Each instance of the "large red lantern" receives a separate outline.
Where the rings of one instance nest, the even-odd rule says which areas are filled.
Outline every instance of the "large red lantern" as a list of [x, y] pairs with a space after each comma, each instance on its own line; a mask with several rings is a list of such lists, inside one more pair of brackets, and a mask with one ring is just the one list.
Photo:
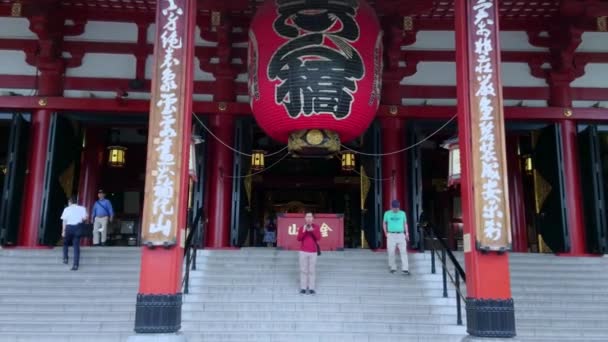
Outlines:
[[373, 120], [379, 104], [382, 68], [382, 36], [377, 17], [373, 9], [364, 0], [267, 0], [259, 8], [250, 26], [248, 63], [249, 69], [249, 92], [252, 111], [260, 127], [273, 139], [289, 144], [290, 150], [304, 154], [333, 153], [339, 150], [340, 142], [347, 142], [361, 135]]

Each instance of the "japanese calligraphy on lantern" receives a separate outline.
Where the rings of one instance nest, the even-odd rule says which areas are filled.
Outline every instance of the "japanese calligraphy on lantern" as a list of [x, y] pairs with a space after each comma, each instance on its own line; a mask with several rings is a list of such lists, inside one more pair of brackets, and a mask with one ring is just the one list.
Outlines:
[[501, 85], [499, 80], [500, 66], [498, 43], [498, 30], [496, 0], [474, 0], [469, 2], [469, 32], [471, 45], [469, 54], [471, 66], [470, 70], [473, 87], [471, 95], [472, 139], [472, 156], [473, 164], [477, 246], [479, 249], [498, 251], [510, 249], [511, 241], [504, 139], [504, 120], [501, 91]]
[[330, 114], [336, 119], [348, 118], [357, 88], [356, 81], [361, 79], [364, 74], [363, 62], [359, 53], [351, 44], [360, 37], [359, 26], [354, 18], [358, 5], [357, 0], [330, 1], [290, 0], [276, 0], [278, 15], [274, 23], [274, 29], [281, 36], [288, 39], [273, 55], [268, 68], [268, 78], [281, 81], [275, 88], [275, 103], [284, 105], [290, 117], [296, 118], [302, 115], [309, 116], [315, 114]]
[[294, 132], [318, 129], [330, 131], [336, 134], [342, 142], [348, 142], [360, 136], [374, 119], [380, 102], [382, 77], [383, 40], [377, 15], [372, 7], [364, 0], [265, 0], [258, 7], [249, 27], [248, 62], [248, 91], [251, 109], [257, 123], [271, 138], [287, 144]]
[[155, 80], [152, 86], [152, 94], [149, 121], [148, 159], [145, 190], [146, 196], [144, 204], [142, 231], [142, 238], [143, 244], [150, 246], [162, 245], [167, 246], [176, 244], [177, 236], [178, 213], [176, 209], [180, 184], [179, 179], [183, 165], [181, 160], [182, 148], [180, 141], [183, 116], [183, 98], [182, 61], [184, 57], [183, 37], [187, 21], [184, 15], [185, 0], [160, 0], [156, 21], [159, 32], [155, 47], [157, 59], [155, 61]]

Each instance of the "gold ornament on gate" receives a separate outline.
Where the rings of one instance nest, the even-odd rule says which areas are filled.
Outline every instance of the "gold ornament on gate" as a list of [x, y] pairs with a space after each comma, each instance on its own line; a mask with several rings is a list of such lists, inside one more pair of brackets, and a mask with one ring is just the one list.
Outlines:
[[288, 150], [296, 157], [302, 156], [307, 157], [329, 157], [334, 155], [340, 151], [340, 139], [337, 133], [331, 130], [319, 129], [309, 129], [307, 130], [299, 130], [291, 133], [288, 142]]

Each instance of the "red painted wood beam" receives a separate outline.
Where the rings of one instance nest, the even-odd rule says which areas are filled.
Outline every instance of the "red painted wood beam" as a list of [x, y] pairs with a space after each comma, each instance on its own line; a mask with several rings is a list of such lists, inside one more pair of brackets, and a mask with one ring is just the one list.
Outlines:
[[[79, 98], [11, 96], [0, 96], [0, 109], [9, 110], [21, 110], [44, 109], [66, 111], [76, 111], [88, 113], [111, 112], [121, 113], [121, 115], [147, 115], [149, 108], [149, 100], [126, 100], [90, 98], [85, 99]], [[572, 117], [565, 117], [563, 108], [557, 107], [505, 107], [505, 119], [510, 120], [533, 121], [559, 121], [564, 120], [601, 121], [608, 121], [608, 108], [574, 108]], [[456, 107], [452, 106], [396, 106], [396, 114], [391, 113], [393, 106], [381, 105], [377, 113], [378, 117], [398, 117], [410, 119], [448, 119], [456, 114]], [[227, 102], [223, 104], [216, 102], [200, 102], [194, 102], [194, 111], [199, 114], [204, 115], [214, 114], [243, 116], [252, 114], [248, 103], [232, 102]], [[39, 101], [44, 99], [47, 105], [41, 106]]]
[[[101, 91], [115, 91], [119, 89], [137, 92], [150, 92], [150, 81], [145, 79], [142, 89], [130, 89], [129, 79], [113, 78], [71, 77], [65, 77], [64, 82], [64, 90]], [[403, 85], [399, 87], [403, 98], [424, 99], [452, 99], [456, 97], [456, 86], [437, 86]], [[516, 100], [547, 100], [549, 96], [549, 87], [503, 87], [504, 98]], [[15, 75], [0, 75], [0, 83], [3, 88], [26, 89], [35, 89], [35, 76]], [[572, 99], [580, 101], [603, 101], [608, 98], [608, 88], [572, 88]], [[196, 81], [194, 85], [195, 94], [213, 94], [215, 90], [215, 83], [211, 81]], [[236, 83], [235, 86], [237, 95], [247, 95], [247, 83]]]

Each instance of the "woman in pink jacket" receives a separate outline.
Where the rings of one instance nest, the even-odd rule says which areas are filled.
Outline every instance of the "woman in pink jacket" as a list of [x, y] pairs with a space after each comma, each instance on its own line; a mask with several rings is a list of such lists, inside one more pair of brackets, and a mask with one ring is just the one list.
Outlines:
[[315, 293], [316, 263], [318, 250], [318, 244], [321, 238], [320, 227], [313, 223], [314, 218], [314, 214], [310, 212], [305, 214], [305, 224], [299, 228], [298, 233], [297, 240], [301, 242], [299, 255], [300, 275], [300, 294], [306, 294], [308, 289], [308, 294], [314, 295]]

